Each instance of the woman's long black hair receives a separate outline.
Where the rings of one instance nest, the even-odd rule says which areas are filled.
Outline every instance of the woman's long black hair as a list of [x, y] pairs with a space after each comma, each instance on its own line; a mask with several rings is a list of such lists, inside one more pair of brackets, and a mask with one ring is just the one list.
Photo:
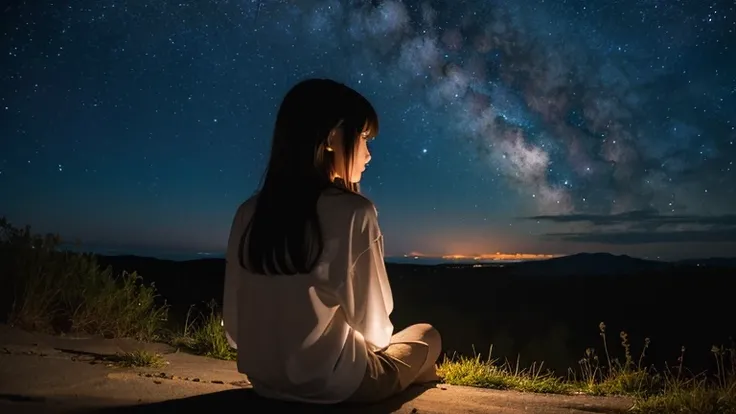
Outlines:
[[[356, 91], [340, 83], [327, 79], [308, 79], [297, 84], [285, 95], [277, 114], [269, 162], [262, 185], [257, 194], [255, 212], [240, 240], [239, 260], [242, 267], [259, 274], [286, 275], [310, 272], [322, 253], [323, 243], [317, 210], [318, 197], [329, 187], [337, 187], [345, 191], [358, 192], [358, 185], [347, 180], [333, 180], [334, 175], [350, 178], [357, 140], [374, 138], [378, 133], [378, 116], [369, 101]], [[335, 128], [342, 128], [345, 165], [336, 166], [334, 152], [328, 151], [328, 138]]]

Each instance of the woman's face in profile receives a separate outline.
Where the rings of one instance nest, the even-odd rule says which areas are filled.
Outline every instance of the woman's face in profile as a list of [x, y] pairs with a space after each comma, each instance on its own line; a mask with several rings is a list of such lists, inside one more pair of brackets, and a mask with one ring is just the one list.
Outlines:
[[363, 133], [358, 139], [356, 151], [353, 164], [351, 182], [356, 183], [360, 182], [362, 175], [371, 159], [371, 155], [368, 146], [367, 133]]
[[[351, 173], [350, 182], [354, 183], [358, 183], [361, 181], [362, 175], [371, 159], [371, 155], [368, 146], [367, 133], [362, 133], [360, 137], [357, 139], [355, 151], [351, 168]], [[343, 132], [339, 127], [334, 133], [332, 146], [335, 153], [335, 161], [337, 166], [344, 165], [343, 150]]]

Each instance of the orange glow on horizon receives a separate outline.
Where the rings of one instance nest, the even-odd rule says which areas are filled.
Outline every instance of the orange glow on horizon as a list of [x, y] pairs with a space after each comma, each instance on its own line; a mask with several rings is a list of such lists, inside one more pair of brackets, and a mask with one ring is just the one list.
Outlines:
[[469, 255], [465, 254], [433, 255], [429, 255], [417, 252], [412, 252], [404, 256], [406, 257], [425, 258], [439, 258], [451, 260], [473, 260], [478, 261], [482, 260], [489, 261], [531, 260], [538, 260], [549, 259], [563, 256], [564, 255], [552, 254], [520, 253], [505, 253], [499, 252], [493, 253], [475, 254]]

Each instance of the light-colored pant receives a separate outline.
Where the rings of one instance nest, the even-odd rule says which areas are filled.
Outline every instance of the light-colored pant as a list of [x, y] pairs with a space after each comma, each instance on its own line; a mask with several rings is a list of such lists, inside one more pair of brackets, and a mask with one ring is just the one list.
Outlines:
[[377, 402], [403, 391], [412, 384], [430, 376], [435, 368], [435, 364], [441, 352], [441, 338], [437, 330], [431, 324], [414, 324], [393, 335], [389, 344], [386, 348], [374, 352], [369, 350], [369, 361], [365, 376], [360, 386], [347, 401], [352, 402]]

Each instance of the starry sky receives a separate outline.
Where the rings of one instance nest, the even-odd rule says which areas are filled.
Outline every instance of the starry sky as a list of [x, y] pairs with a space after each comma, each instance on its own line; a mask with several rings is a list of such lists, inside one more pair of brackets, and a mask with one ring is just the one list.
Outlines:
[[0, 213], [17, 225], [29, 224], [38, 231], [60, 233], [65, 240], [118, 248], [222, 252], [236, 207], [256, 190], [267, 159], [275, 113], [284, 94], [295, 83], [307, 77], [328, 77], [350, 85], [371, 99], [381, 118], [381, 133], [371, 146], [373, 157], [362, 182], [362, 191], [376, 203], [389, 256], [417, 252], [431, 255], [509, 252], [560, 254], [595, 251], [663, 258], [733, 255], [736, 250], [736, 10], [734, 1], [686, 0], [528, 0], [471, 0], [459, 2], [428, 0], [236, 0], [186, 1], [74, 0], [53, 3], [10, 0], [0, 16]]

